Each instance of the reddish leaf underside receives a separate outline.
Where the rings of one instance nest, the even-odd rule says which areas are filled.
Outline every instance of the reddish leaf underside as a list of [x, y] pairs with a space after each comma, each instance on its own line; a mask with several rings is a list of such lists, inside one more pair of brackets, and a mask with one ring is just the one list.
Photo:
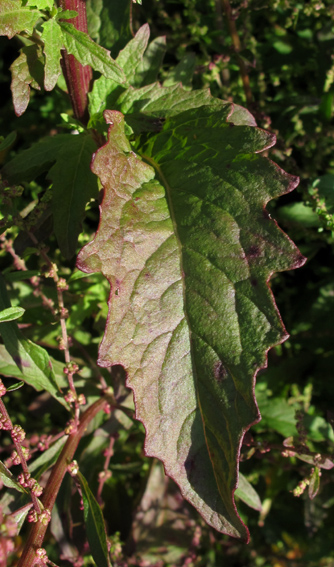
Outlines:
[[205, 106], [184, 112], [166, 120], [162, 132], [138, 142], [138, 150], [149, 165], [134, 153], [124, 133], [123, 115], [116, 111], [105, 111], [105, 117], [110, 126], [108, 143], [96, 153], [92, 167], [104, 187], [100, 224], [95, 239], [80, 251], [77, 266], [85, 272], [101, 271], [111, 284], [108, 321], [99, 356], [99, 365], [122, 364], [127, 371], [128, 385], [134, 392], [137, 418], [143, 422], [146, 430], [145, 448], [148, 455], [158, 457], [164, 464], [166, 473], [177, 482], [184, 497], [193, 504], [208, 523], [221, 532], [248, 540], [248, 531], [237, 513], [233, 497], [238, 479], [238, 464], [240, 448], [245, 431], [260, 418], [253, 391], [256, 372], [265, 366], [267, 350], [287, 337], [267, 282], [273, 272], [303, 265], [302, 255], [263, 209], [270, 199], [293, 189], [297, 180], [286, 174], [270, 161], [255, 154], [274, 144], [274, 138], [260, 129], [237, 123], [243, 115], [239, 108], [235, 116], [230, 105], [215, 102], [213, 107]]

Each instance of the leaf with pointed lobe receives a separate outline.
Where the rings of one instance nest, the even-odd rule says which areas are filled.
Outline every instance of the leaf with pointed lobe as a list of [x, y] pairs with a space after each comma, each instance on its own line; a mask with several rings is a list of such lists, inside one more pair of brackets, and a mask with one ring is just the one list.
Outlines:
[[[160, 132], [143, 137], [135, 146], [143, 159], [134, 154], [124, 132], [124, 119], [119, 111], [105, 111], [105, 119], [110, 125], [108, 143], [96, 153], [92, 168], [99, 177], [105, 190], [99, 229], [93, 241], [80, 251], [77, 266], [85, 272], [101, 271], [110, 281], [109, 317], [98, 360], [100, 366], [123, 365], [127, 373], [127, 385], [134, 390], [137, 417], [146, 428], [146, 455], [158, 457], [163, 463], [167, 474], [177, 482], [184, 497], [195, 506], [206, 521], [219, 531], [248, 541], [248, 531], [237, 512], [233, 496], [238, 480], [238, 464], [240, 448], [245, 431], [260, 418], [254, 395], [254, 380], [259, 369], [265, 367], [268, 348], [288, 338], [267, 283], [273, 272], [299, 266], [303, 263], [302, 255], [263, 209], [269, 200], [293, 189], [297, 180], [286, 174], [270, 161], [256, 154], [273, 145], [274, 137], [255, 127], [233, 123], [233, 106], [211, 99], [211, 107], [202, 91], [203, 105], [183, 112], [184, 97], [173, 107]], [[241, 124], [249, 117], [239, 109], [238, 113]], [[192, 92], [194, 102], [201, 94]]]
[[126, 84], [126, 78], [124, 72], [110, 56], [109, 51], [98, 45], [85, 33], [76, 29], [71, 23], [59, 22], [61, 28], [63, 33], [63, 38], [64, 46], [68, 53], [72, 54], [82, 65], [90, 65], [94, 70], [98, 71], [106, 77], [114, 81], [119, 84]]
[[123, 69], [128, 81], [131, 83], [134, 75], [138, 66], [143, 59], [144, 53], [147, 47], [150, 34], [149, 24], [144, 24], [137, 32], [133, 39], [122, 49], [116, 59], [117, 64]]
[[156, 82], [166, 50], [166, 36], [162, 36], [154, 39], [148, 46], [141, 61], [136, 69], [136, 73], [130, 84], [137, 88]]

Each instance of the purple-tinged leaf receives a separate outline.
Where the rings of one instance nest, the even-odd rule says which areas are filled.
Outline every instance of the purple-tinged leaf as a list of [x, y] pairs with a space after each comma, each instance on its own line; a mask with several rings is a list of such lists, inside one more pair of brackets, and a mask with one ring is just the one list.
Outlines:
[[41, 48], [36, 45], [30, 45], [32, 46], [22, 47], [20, 56], [12, 63], [10, 68], [12, 75], [11, 89], [14, 109], [17, 116], [21, 116], [25, 111], [29, 103], [30, 97], [30, 86], [31, 86], [39, 91], [43, 82], [43, 64], [41, 60], [42, 56]]
[[[78, 258], [78, 267], [86, 272], [102, 271], [111, 284], [108, 323], [99, 353], [99, 365], [122, 364], [127, 372], [127, 385], [134, 390], [137, 417], [146, 428], [146, 455], [158, 457], [164, 464], [166, 473], [177, 482], [184, 497], [194, 505], [208, 523], [219, 531], [248, 540], [248, 531], [235, 510], [234, 493], [238, 480], [238, 463], [241, 443], [246, 430], [260, 419], [254, 395], [255, 376], [259, 369], [266, 366], [268, 348], [288, 338], [267, 283], [273, 272], [303, 265], [304, 258], [263, 208], [269, 200], [293, 189], [298, 181], [286, 174], [270, 161], [256, 154], [273, 145], [274, 137], [259, 129], [233, 123], [232, 105], [212, 100], [212, 104], [181, 112], [184, 103], [180, 99], [179, 112], [173, 107], [159, 134], [149, 136], [136, 146], [146, 163], [134, 153], [124, 133], [124, 121], [121, 112], [105, 111], [105, 117], [110, 126], [108, 143], [97, 152], [91, 169], [99, 176], [105, 191], [99, 229], [93, 242], [83, 248]], [[248, 114], [239, 111], [239, 119], [247, 121]]]
[[0, 5], [0, 35], [5, 35], [10, 39], [22, 31], [24, 31], [29, 34], [32, 34], [34, 27], [38, 20], [42, 16], [41, 11], [22, 6], [21, 0], [1, 0]]

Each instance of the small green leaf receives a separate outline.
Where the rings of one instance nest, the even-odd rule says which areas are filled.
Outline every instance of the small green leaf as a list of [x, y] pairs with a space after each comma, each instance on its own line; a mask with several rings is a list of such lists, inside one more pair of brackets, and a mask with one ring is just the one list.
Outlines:
[[126, 82], [126, 77], [123, 71], [110, 56], [110, 52], [97, 44], [85, 33], [78, 30], [71, 24], [63, 22], [59, 22], [63, 32], [63, 39], [66, 50], [71, 54], [83, 65], [90, 65], [94, 70], [98, 71], [106, 77], [112, 79], [117, 83], [121, 84]]
[[295, 413], [295, 409], [290, 405], [287, 402], [284, 398], [264, 398], [258, 397], [258, 402], [261, 415], [262, 416], [261, 427], [268, 427], [276, 431], [285, 437], [296, 436], [297, 434]]
[[56, 461], [67, 439], [67, 436], [64, 436], [56, 441], [51, 447], [43, 452], [37, 459], [32, 462], [29, 461], [28, 467], [31, 474], [34, 473], [34, 476], [38, 479], [44, 471], [51, 467]]
[[33, 505], [32, 502], [30, 502], [19, 509], [11, 513], [10, 516], [14, 519], [16, 524], [17, 533], [18, 535], [20, 531], [27, 516], [29, 512], [29, 511]]
[[54, 4], [54, 0], [28, 0], [26, 4], [26, 6], [35, 7], [39, 9], [40, 10], [49, 10], [49, 11], [53, 8]]
[[239, 473], [239, 478], [238, 487], [235, 492], [235, 495], [239, 497], [242, 501], [250, 507], [260, 512], [261, 512], [262, 508], [261, 500], [259, 496], [253, 487], [245, 477], [245, 476]]
[[21, 388], [24, 384], [24, 382], [22, 381], [19, 382], [11, 385], [6, 388], [7, 392], [10, 392], [15, 391]]
[[45, 73], [44, 82], [45, 90], [50, 91], [54, 88], [61, 73], [61, 68], [60, 63], [61, 53], [60, 51], [63, 46], [63, 35], [60, 27], [56, 20], [52, 18], [45, 22], [42, 27], [43, 31], [41, 38], [44, 43], [45, 67]]
[[4, 139], [0, 142], [0, 152], [2, 152], [11, 148], [11, 147], [14, 143], [17, 137], [17, 133], [14, 131], [13, 131]]
[[73, 19], [77, 17], [79, 13], [73, 10], [62, 10], [59, 8], [58, 7], [58, 11], [55, 17], [56, 20], [63, 19]]
[[24, 30], [27, 34], [32, 34], [34, 27], [38, 20], [43, 14], [37, 10], [22, 6], [21, 0], [1, 0], [0, 5], [0, 35], [5, 35], [10, 39]]
[[28, 491], [20, 485], [15, 479], [10, 470], [6, 467], [2, 461], [0, 461], [0, 479], [6, 487], [15, 489], [16, 490], [20, 492], [25, 493]]
[[0, 311], [0, 323], [11, 321], [15, 320], [19, 318], [24, 314], [25, 311], [26, 310], [20, 307], [10, 307]]
[[320, 487], [320, 474], [321, 476], [320, 468], [316, 466], [313, 471], [311, 475], [308, 489], [308, 493], [310, 500], [314, 499], [318, 492]]
[[[45, 349], [25, 338], [19, 330], [16, 323], [11, 321], [6, 323], [0, 323], [0, 331], [4, 344], [6, 350], [12, 358], [20, 371], [22, 380], [33, 387], [38, 390], [46, 390], [61, 403], [67, 407], [67, 404], [59, 392], [59, 388], [57, 384], [53, 368], [48, 354]], [[10, 306], [4, 281], [0, 276], [0, 310], [5, 309]]]
[[10, 68], [12, 76], [11, 88], [14, 108], [16, 115], [21, 116], [25, 111], [28, 105], [30, 97], [30, 86], [31, 86], [39, 91], [43, 82], [43, 64], [41, 60], [42, 55], [41, 48], [36, 45], [30, 45], [22, 48], [20, 56], [13, 62]]
[[88, 483], [81, 473], [79, 471], [78, 476], [81, 486], [84, 509], [84, 516], [86, 528], [86, 532], [92, 556], [97, 566], [98, 567], [111, 567], [108, 551], [106, 533], [103, 515], [101, 509], [89, 487]]

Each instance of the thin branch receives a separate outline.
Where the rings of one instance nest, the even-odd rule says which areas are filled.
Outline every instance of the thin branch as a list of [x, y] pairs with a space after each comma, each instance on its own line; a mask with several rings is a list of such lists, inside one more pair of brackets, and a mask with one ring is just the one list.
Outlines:
[[[101, 411], [108, 407], [109, 403], [108, 397], [105, 396], [100, 398], [85, 411], [75, 432], [70, 435], [53, 469], [44, 492], [41, 500], [44, 508], [44, 512], [47, 512], [47, 516], [50, 517], [56, 498], [69, 464], [73, 459], [77, 447], [91, 420]], [[17, 567], [33, 567], [37, 558], [36, 554], [37, 550], [41, 548], [49, 522], [39, 520], [32, 525], [26, 543], [19, 561]]]
[[250, 86], [250, 82], [245, 63], [238, 53], [241, 49], [241, 44], [234, 19], [232, 14], [232, 10], [230, 5], [229, 0], [222, 0], [222, 4], [227, 18], [230, 34], [236, 55], [239, 68], [242, 80], [247, 103], [248, 107], [253, 103], [253, 98]]

